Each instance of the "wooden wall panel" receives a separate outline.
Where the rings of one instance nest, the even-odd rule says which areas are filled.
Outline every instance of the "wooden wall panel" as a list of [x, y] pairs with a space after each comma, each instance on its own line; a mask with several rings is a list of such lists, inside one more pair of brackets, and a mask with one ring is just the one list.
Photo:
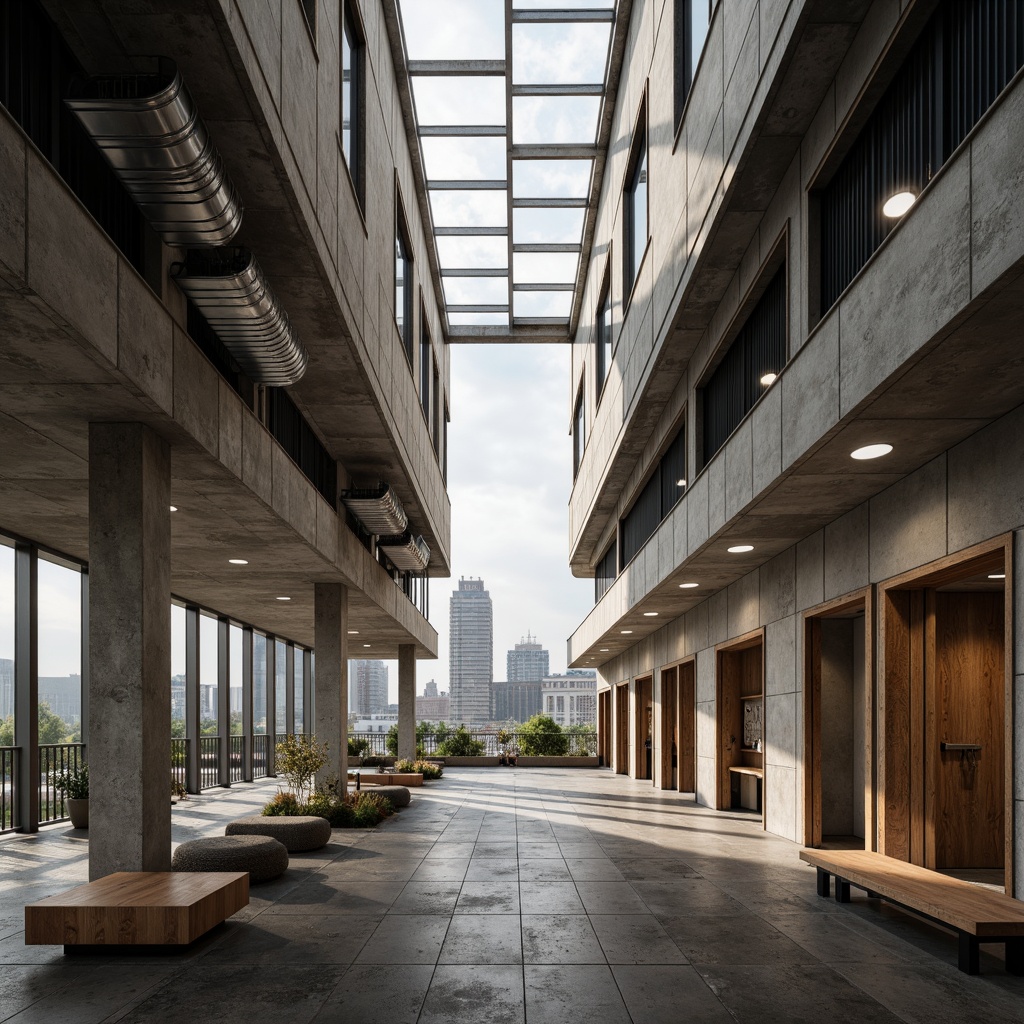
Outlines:
[[897, 859], [910, 860], [911, 848], [910, 830], [911, 794], [910, 764], [911, 614], [910, 591], [889, 591], [883, 596], [884, 638], [884, 678], [880, 683], [882, 699], [880, 730], [884, 745], [883, 788], [879, 800], [880, 852]]
[[679, 792], [696, 792], [696, 705], [695, 662], [691, 660], [679, 667]]

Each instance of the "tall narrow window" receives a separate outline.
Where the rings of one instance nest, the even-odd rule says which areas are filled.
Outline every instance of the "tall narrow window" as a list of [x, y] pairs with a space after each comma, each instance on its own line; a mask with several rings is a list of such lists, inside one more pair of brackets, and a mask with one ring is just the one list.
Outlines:
[[573, 450], [574, 480], [579, 470], [586, 444], [585, 426], [584, 388], [581, 384], [575, 405], [573, 419]]
[[447, 483], [448, 460], [448, 424], [450, 421], [450, 411], [446, 400], [444, 408], [444, 414], [441, 425], [442, 427], [442, 477], [445, 483]]
[[600, 398], [611, 365], [612, 351], [612, 328], [610, 283], [606, 275], [598, 310], [596, 326], [596, 350], [595, 354], [596, 374], [596, 389], [595, 394]]
[[429, 426], [430, 422], [431, 388], [433, 374], [432, 361], [432, 348], [430, 335], [426, 325], [426, 317], [421, 307], [420, 353], [420, 396], [423, 412]]
[[363, 138], [362, 133], [363, 63], [363, 40], [354, 13], [352, 0], [343, 0], [341, 7], [342, 35], [341, 46], [342, 83], [341, 94], [341, 134], [343, 155], [360, 204], [363, 202]]
[[440, 434], [440, 410], [441, 406], [440, 377], [439, 371], [435, 361], [433, 372], [431, 408], [432, 412], [431, 423], [431, 433], [435, 454], [440, 454], [441, 439]]
[[399, 203], [396, 199], [395, 266], [395, 319], [411, 367], [413, 362], [412, 303], [412, 260], [407, 231]]
[[648, 240], [647, 136], [644, 124], [645, 112], [641, 110], [636, 137], [631, 154], [624, 199], [624, 244], [623, 249], [624, 271], [624, 295], [628, 297], [633, 287]]
[[700, 59], [707, 36], [713, 11], [718, 0], [675, 0], [674, 16], [675, 69], [674, 98], [675, 120], [678, 126]]

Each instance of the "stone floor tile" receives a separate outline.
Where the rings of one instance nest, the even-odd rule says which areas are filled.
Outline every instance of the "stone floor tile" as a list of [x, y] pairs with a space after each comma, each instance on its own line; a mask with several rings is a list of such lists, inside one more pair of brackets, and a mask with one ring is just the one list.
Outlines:
[[590, 918], [584, 915], [524, 915], [521, 919], [523, 952], [524, 962], [532, 964], [606, 964], [606, 958], [592, 926]]
[[524, 990], [522, 968], [517, 966], [470, 965], [439, 965], [435, 970], [419, 1019], [419, 1024], [515, 1024], [524, 1023]]
[[727, 894], [713, 883], [704, 879], [682, 879], [674, 882], [656, 881], [635, 881], [631, 883], [634, 889], [653, 914], [662, 917], [668, 917], [692, 914], [714, 914], [718, 916], [748, 915], [750, 911], [744, 905]]
[[276, 901], [269, 904], [265, 912], [271, 915], [282, 914], [350, 914], [368, 916], [382, 916], [390, 907], [403, 888], [403, 883], [394, 881], [344, 880], [330, 882], [321, 878], [314, 878], [295, 888]]
[[627, 881], [577, 881], [576, 887], [583, 904], [588, 914], [647, 914], [649, 910]]
[[448, 841], [442, 837], [431, 849], [426, 855], [426, 860], [431, 861], [441, 859], [456, 859], [468, 861], [473, 855], [476, 842], [468, 841]]
[[439, 964], [521, 964], [523, 959], [521, 934], [519, 920], [512, 915], [494, 914], [462, 914], [452, 917], [439, 958]]
[[416, 1024], [434, 969], [431, 965], [355, 965], [344, 974], [336, 988], [330, 993], [320, 1011], [313, 1019], [314, 1024]]
[[444, 916], [426, 915], [390, 915], [380, 922], [373, 934], [367, 939], [355, 961], [359, 964], [432, 964], [436, 963], [447, 929], [449, 918]]
[[244, 963], [303, 965], [317, 964], [347, 965], [353, 962], [367, 940], [380, 923], [382, 918], [351, 915], [264, 915], [250, 923], [233, 927], [229, 935], [208, 951], [202, 962], [219, 964]]
[[471, 860], [465, 876], [465, 881], [482, 881], [505, 880], [515, 881], [519, 879], [518, 862], [515, 857], [492, 858], [475, 858]]
[[596, 965], [527, 965], [524, 969], [526, 997], [526, 1024], [627, 1024], [631, 1024], [629, 1015], [609, 967]]
[[[680, 965], [613, 965], [611, 969], [627, 1009], [633, 1021], [645, 1024], [679, 1024], [683, 1021], [691, 1021], [697, 1024], [733, 1024], [733, 1017], [692, 966]], [[774, 1024], [771, 1018], [766, 1018], [763, 1024]]]
[[410, 915], [443, 915], [451, 917], [461, 889], [461, 882], [441, 881], [409, 881], [389, 910], [389, 914]]
[[484, 881], [470, 882], [466, 881], [463, 885], [455, 910], [455, 914], [520, 914], [519, 883], [512, 881]]
[[519, 881], [568, 881], [572, 879], [565, 861], [560, 858], [525, 858], [520, 855], [519, 864]]
[[585, 910], [575, 885], [572, 881], [521, 881], [519, 886], [522, 914], [583, 914]]
[[620, 881], [625, 880], [623, 874], [611, 859], [602, 856], [591, 858], [575, 858], [567, 857], [565, 862], [572, 878], [577, 881]]
[[518, 841], [518, 854], [520, 858], [555, 858], [562, 859], [563, 855], [557, 842], [532, 842], [528, 840], [522, 841]]
[[687, 962], [682, 954], [653, 915], [591, 915], [590, 919], [609, 964], [681, 964]]
[[465, 877], [470, 861], [466, 859], [432, 859], [428, 857], [420, 865], [412, 877], [413, 881], [462, 881]]
[[665, 931], [689, 961], [695, 964], [761, 965], [789, 963], [815, 964], [819, 962], [818, 958], [760, 918], [752, 914], [720, 917], [702, 914], [670, 917], [661, 920]]
[[619, 865], [623, 875], [629, 881], [675, 881], [687, 878], [701, 878], [701, 874], [678, 858], [655, 859], [647, 858], [641, 860], [633, 861]]

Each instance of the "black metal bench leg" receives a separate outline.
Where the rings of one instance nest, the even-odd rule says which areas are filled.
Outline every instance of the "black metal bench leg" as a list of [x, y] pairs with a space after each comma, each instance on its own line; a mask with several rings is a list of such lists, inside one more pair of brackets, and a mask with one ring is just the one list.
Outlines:
[[1024, 939], [1020, 938], [1012, 938], [1005, 941], [1005, 965], [1008, 973], [1020, 976], [1024, 974]]
[[958, 965], [960, 970], [966, 973], [974, 975], [980, 973], [979, 943], [976, 937], [962, 931], [959, 934], [959, 948]]
[[827, 898], [831, 895], [830, 874], [822, 868], [816, 867], [817, 877], [817, 896]]
[[835, 880], [835, 901], [838, 903], [850, 903], [850, 883], [841, 879], [837, 876]]

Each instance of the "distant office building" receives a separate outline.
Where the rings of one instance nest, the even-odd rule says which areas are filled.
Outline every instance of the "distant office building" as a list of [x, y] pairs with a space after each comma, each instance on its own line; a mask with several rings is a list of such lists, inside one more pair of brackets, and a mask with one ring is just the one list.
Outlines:
[[392, 714], [382, 713], [367, 716], [363, 716], [354, 721], [351, 726], [351, 732], [358, 733], [387, 733], [393, 725], [397, 724], [398, 717], [397, 713]]
[[199, 688], [200, 692], [200, 717], [203, 719], [217, 719], [218, 715], [217, 700], [217, 686], [213, 684], [200, 684]]
[[14, 714], [14, 664], [12, 659], [0, 659], [0, 720], [8, 718]]
[[388, 689], [389, 673], [387, 665], [382, 660], [351, 660], [349, 664], [349, 711], [364, 718], [386, 712], [388, 708]]
[[70, 725], [81, 721], [81, 677], [79, 673], [60, 677], [38, 677], [38, 699], [40, 703], [46, 703], [52, 712]]
[[171, 682], [171, 720], [184, 720], [185, 716], [185, 704], [186, 698], [185, 675], [177, 675], [172, 677]]
[[507, 652], [507, 679], [509, 683], [539, 681], [549, 674], [549, 653], [529, 634], [511, 650]]
[[430, 722], [448, 722], [450, 718], [450, 699], [449, 694], [443, 692], [439, 694], [436, 682], [432, 680], [424, 686], [424, 694], [416, 696], [416, 716], [417, 722], [425, 721]]
[[596, 704], [597, 682], [595, 671], [586, 669], [571, 669], [566, 673], [547, 676], [542, 682], [543, 712], [561, 726], [586, 725], [596, 725]]
[[493, 611], [491, 599], [482, 579], [467, 579], [462, 577], [450, 600], [450, 673], [451, 719], [454, 723], [464, 723], [471, 727], [484, 724], [490, 720], [491, 686], [493, 679]]
[[[492, 720], [501, 723], [511, 721], [521, 724], [542, 711], [542, 683], [540, 679], [525, 681], [507, 681], [497, 682], [492, 685]], [[547, 653], [545, 650], [545, 662], [547, 661]], [[509, 652], [510, 658], [513, 652]]]

